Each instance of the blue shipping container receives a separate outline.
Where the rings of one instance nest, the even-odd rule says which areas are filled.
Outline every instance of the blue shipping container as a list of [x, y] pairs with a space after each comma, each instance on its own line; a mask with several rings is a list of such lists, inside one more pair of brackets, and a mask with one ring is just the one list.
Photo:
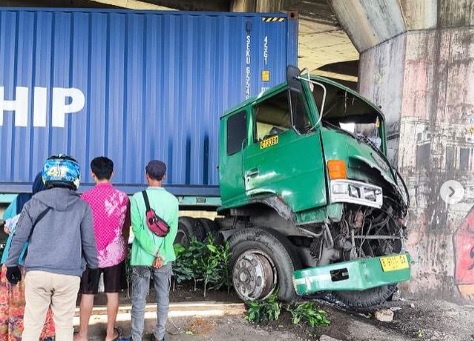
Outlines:
[[54, 154], [65, 153], [75, 157], [82, 167], [82, 191], [93, 184], [89, 169], [90, 160], [99, 155], [109, 156], [115, 163], [114, 184], [131, 194], [145, 186], [144, 168], [149, 159], [161, 159], [169, 165], [165, 186], [176, 195], [218, 196], [218, 132], [220, 114], [241, 101], [285, 80], [285, 66], [297, 63], [297, 18], [295, 14], [220, 13], [110, 10], [4, 8], [0, 13], [0, 194], [30, 191], [32, 181], [47, 157]]

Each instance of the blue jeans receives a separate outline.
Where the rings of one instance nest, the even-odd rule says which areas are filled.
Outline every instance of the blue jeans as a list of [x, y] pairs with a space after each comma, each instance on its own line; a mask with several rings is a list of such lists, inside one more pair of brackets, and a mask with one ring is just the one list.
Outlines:
[[144, 318], [146, 299], [149, 290], [150, 278], [153, 279], [157, 303], [157, 322], [154, 331], [154, 335], [157, 340], [162, 340], [165, 335], [165, 328], [168, 316], [169, 302], [169, 294], [172, 271], [171, 262], [158, 269], [147, 266], [132, 266], [132, 294], [131, 325], [131, 336], [134, 341], [142, 340], [144, 325]]

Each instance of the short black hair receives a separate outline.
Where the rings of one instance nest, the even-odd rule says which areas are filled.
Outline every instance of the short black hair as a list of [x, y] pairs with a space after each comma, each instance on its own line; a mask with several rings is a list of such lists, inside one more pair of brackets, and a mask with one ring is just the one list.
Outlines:
[[157, 160], [151, 160], [147, 165], [145, 169], [146, 173], [152, 179], [160, 181], [162, 180], [166, 172], [166, 165], [164, 162]]
[[110, 180], [111, 177], [114, 169], [114, 165], [112, 160], [106, 157], [102, 156], [98, 157], [97, 157], [92, 160], [90, 166], [91, 166], [91, 170], [99, 180], [103, 180], [105, 179]]

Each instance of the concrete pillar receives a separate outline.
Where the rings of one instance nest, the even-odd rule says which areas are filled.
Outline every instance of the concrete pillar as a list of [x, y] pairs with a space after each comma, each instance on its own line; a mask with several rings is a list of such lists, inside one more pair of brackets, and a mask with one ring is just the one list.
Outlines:
[[[407, 224], [408, 228], [407, 249], [413, 256], [412, 281], [401, 287], [414, 294], [441, 297], [454, 300], [461, 297], [470, 300], [474, 299], [474, 0], [329, 0], [339, 20], [360, 53], [359, 91], [377, 104], [382, 106], [388, 125], [390, 158], [399, 168], [407, 182], [411, 195], [411, 204]], [[464, 186], [464, 195], [459, 203], [446, 203], [440, 196], [440, 188], [447, 180], [456, 180]]]

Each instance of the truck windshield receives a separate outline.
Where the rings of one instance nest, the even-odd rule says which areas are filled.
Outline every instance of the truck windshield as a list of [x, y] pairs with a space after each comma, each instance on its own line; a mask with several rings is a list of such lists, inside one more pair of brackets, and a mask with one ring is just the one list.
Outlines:
[[[377, 148], [381, 148], [383, 131], [381, 127], [383, 123], [383, 116], [376, 108], [362, 98], [345, 89], [334, 85], [321, 79], [316, 79], [317, 83], [322, 83], [326, 89], [326, 97], [321, 121], [324, 126], [332, 126], [349, 132], [357, 136], [363, 136], [372, 142]], [[323, 91], [321, 87], [313, 85], [312, 90], [313, 97], [319, 110], [323, 100]]]
[[308, 116], [307, 111], [301, 96], [296, 93], [291, 93], [291, 101], [294, 105], [293, 116], [292, 120], [288, 99], [289, 93], [286, 89], [275, 95], [260, 102], [254, 106], [255, 118], [255, 123], [254, 142], [260, 141], [267, 138], [283, 133], [293, 128], [300, 134], [307, 132], [311, 125]]

